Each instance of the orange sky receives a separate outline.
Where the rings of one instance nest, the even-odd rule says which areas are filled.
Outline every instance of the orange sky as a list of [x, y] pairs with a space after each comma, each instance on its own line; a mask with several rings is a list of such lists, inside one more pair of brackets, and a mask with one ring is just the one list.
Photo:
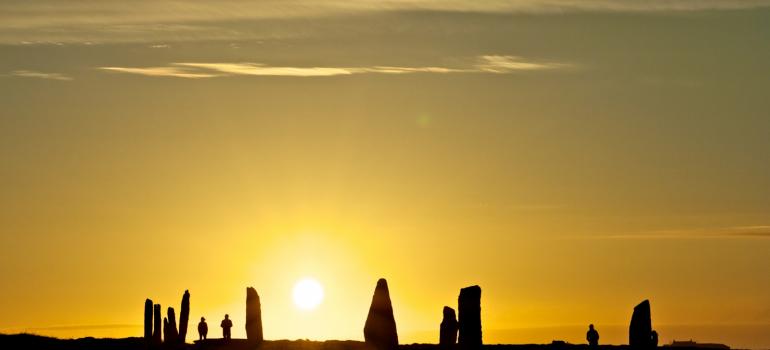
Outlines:
[[[64, 336], [140, 336], [144, 298], [177, 307], [186, 288], [192, 293], [191, 320], [204, 316], [215, 326], [226, 312], [233, 316], [235, 337], [243, 336], [245, 287], [254, 286], [261, 295], [266, 339], [359, 339], [377, 278], [388, 278], [401, 342], [437, 342], [442, 306], [455, 306], [460, 287], [481, 285], [485, 343], [583, 341], [587, 324], [595, 323], [605, 343], [624, 343], [633, 305], [650, 298], [654, 325], [664, 343], [676, 339], [722, 342], [741, 348], [770, 348], [770, 172], [767, 109], [770, 11], [762, 1], [547, 1], [435, 2], [427, 0], [327, 4], [293, 0], [277, 7], [234, 1], [179, 4], [165, 1], [135, 3], [73, 1], [67, 5], [0, 4], [0, 283], [0, 332], [24, 331]], [[325, 299], [316, 311], [299, 311], [290, 298], [294, 283], [304, 277], [316, 278], [324, 287]]]

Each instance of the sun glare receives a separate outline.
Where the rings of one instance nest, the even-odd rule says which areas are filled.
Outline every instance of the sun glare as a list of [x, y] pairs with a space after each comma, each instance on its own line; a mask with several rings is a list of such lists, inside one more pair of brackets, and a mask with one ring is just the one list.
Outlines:
[[293, 291], [293, 299], [295, 304], [299, 309], [306, 310], [312, 310], [318, 307], [322, 301], [324, 296], [324, 292], [322, 286], [316, 279], [306, 278], [298, 281], [295, 285]]

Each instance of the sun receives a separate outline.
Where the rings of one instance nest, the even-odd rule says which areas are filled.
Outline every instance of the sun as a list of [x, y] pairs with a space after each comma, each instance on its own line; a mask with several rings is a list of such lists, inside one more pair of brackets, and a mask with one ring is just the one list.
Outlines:
[[324, 292], [322, 286], [317, 280], [310, 278], [305, 278], [298, 281], [293, 288], [293, 299], [296, 306], [302, 310], [312, 310], [318, 307], [324, 298]]

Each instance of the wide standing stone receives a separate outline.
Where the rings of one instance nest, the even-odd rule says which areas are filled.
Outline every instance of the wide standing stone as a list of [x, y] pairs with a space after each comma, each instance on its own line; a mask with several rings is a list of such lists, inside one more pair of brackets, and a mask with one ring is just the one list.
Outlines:
[[650, 305], [648, 300], [644, 300], [634, 308], [629, 328], [629, 346], [636, 348], [652, 348], [651, 343], [652, 334]]
[[458, 322], [457, 322], [455, 310], [447, 306], [444, 306], [443, 311], [443, 317], [442, 321], [440, 325], [440, 337], [439, 342], [440, 348], [445, 349], [452, 349], [457, 342]]
[[465, 350], [480, 349], [482, 344], [482, 332], [480, 312], [480, 308], [481, 288], [476, 285], [461, 289], [458, 299], [458, 319], [459, 337], [458, 341], [461, 348]]
[[393, 350], [398, 348], [398, 337], [387, 281], [383, 278], [378, 280], [374, 293], [364, 329], [364, 334], [365, 342], [373, 346], [379, 350]]
[[144, 307], [144, 339], [149, 342], [152, 338], [152, 334], [153, 326], [152, 328], [153, 308], [153, 303], [151, 299], [146, 299]]
[[184, 294], [182, 299], [179, 320], [179, 343], [185, 343], [188, 326], [190, 307], [190, 294], [187, 289]]
[[259, 296], [256, 290], [252, 287], [248, 287], [246, 291], [246, 326], [247, 339], [252, 342], [263, 342], [263, 333], [261, 315], [261, 305]]

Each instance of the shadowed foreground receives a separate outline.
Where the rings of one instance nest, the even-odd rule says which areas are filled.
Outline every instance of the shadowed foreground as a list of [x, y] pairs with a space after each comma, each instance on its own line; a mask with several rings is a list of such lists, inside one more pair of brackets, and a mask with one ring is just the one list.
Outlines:
[[[193, 344], [176, 344], [172, 346], [148, 346], [143, 338], [101, 339], [90, 338], [72, 339], [62, 339], [26, 334], [6, 335], [0, 334], [0, 349], [17, 350], [139, 350], [152, 349], [165, 350], [169, 349], [202, 350], [251, 350], [255, 349], [264, 350], [373, 350], [372, 346], [360, 341], [342, 341], [332, 340], [328, 341], [288, 340], [265, 341], [260, 345], [255, 345], [244, 339], [234, 339], [227, 341], [220, 339], [213, 339], [202, 341], [197, 341]], [[487, 350], [589, 350], [588, 345], [578, 345], [558, 343], [541, 345], [535, 344], [509, 345], [482, 345], [482, 349]], [[399, 350], [439, 350], [439, 344], [411, 344], [398, 346]], [[602, 345], [597, 349], [612, 350], [626, 350], [630, 347], [623, 345]], [[675, 347], [679, 350], [699, 349], [695, 347]]]

